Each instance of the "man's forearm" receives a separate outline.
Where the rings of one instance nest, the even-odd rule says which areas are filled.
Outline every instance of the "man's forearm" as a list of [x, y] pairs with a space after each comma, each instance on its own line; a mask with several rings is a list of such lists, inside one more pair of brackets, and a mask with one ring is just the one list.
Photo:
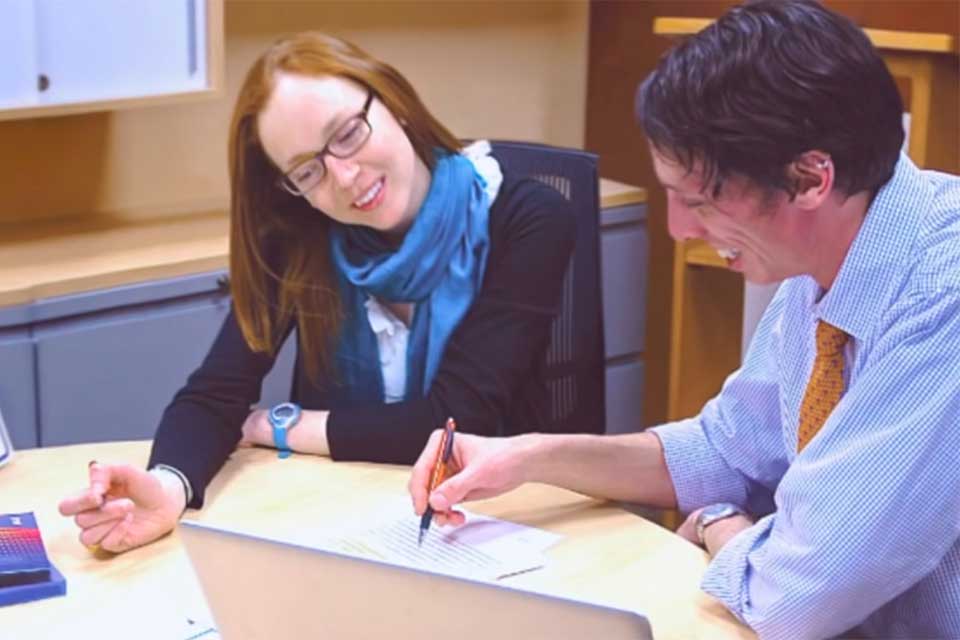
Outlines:
[[523, 446], [529, 447], [526, 457], [528, 467], [524, 473], [527, 481], [548, 483], [595, 497], [632, 502], [659, 508], [676, 508], [676, 497], [659, 438], [651, 432], [611, 436], [585, 435], [554, 435], [534, 434], [519, 437], [527, 439]]

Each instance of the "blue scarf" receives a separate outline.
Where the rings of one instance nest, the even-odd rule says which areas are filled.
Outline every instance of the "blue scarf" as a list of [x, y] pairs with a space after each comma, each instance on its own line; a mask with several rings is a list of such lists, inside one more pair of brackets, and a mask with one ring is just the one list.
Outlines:
[[484, 190], [485, 182], [468, 159], [458, 154], [438, 152], [438, 160], [434, 169], [428, 194], [399, 248], [391, 247], [379, 232], [364, 226], [333, 224], [331, 233], [332, 257], [339, 276], [341, 297], [345, 318], [336, 352], [336, 362], [341, 386], [331, 398], [331, 408], [384, 402], [384, 386], [376, 336], [370, 326], [365, 305], [368, 295], [390, 302], [412, 302], [416, 304], [408, 342], [405, 399], [421, 397], [429, 390], [448, 340], [466, 313], [480, 289], [489, 248], [488, 212], [489, 200]]

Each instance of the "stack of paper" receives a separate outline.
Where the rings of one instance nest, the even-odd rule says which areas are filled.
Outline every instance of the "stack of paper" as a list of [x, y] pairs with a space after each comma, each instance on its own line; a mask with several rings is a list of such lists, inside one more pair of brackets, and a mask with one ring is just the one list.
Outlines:
[[431, 527], [424, 538], [422, 546], [418, 545], [419, 519], [411, 513], [409, 503], [405, 502], [402, 507], [391, 505], [377, 511], [370, 519], [324, 537], [305, 544], [370, 559], [467, 578], [491, 581], [541, 568], [545, 562], [545, 551], [560, 540], [561, 536], [543, 530], [464, 511], [467, 521], [461, 527]]

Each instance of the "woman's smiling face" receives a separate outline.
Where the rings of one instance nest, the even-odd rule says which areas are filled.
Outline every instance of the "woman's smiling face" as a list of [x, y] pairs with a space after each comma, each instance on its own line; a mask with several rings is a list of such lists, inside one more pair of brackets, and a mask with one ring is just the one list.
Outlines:
[[[401, 125], [383, 103], [374, 97], [366, 114], [371, 130], [370, 136], [354, 154], [347, 158], [338, 158], [327, 152], [321, 159], [327, 172], [318, 183], [303, 194], [313, 207], [341, 223], [366, 226], [388, 233], [404, 233], [412, 223], [429, 189], [431, 172], [417, 155]], [[316, 154], [333, 140], [350, 134], [348, 122], [362, 112], [370, 90], [347, 79], [335, 76], [312, 77], [281, 72], [276, 75], [273, 92], [257, 119], [259, 139], [266, 154], [280, 171], [286, 174]]]

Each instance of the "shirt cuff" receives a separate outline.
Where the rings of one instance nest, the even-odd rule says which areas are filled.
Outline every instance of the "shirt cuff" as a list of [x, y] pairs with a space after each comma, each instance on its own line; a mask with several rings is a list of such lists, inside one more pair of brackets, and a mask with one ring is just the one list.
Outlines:
[[177, 477], [183, 485], [186, 499], [185, 505], [189, 505], [193, 497], [193, 491], [190, 483], [186, 476], [178, 469], [169, 465], [163, 464], [157, 464], [152, 467], [151, 470], [158, 470], [171, 473]]
[[749, 572], [748, 556], [755, 549], [762, 544], [769, 535], [775, 514], [771, 514], [729, 539], [712, 559], [702, 579], [701, 589], [721, 602], [744, 623], [753, 626], [746, 615], [751, 605], [747, 579]]
[[678, 501], [678, 510], [688, 513], [707, 505], [722, 502], [731, 502], [746, 508], [747, 492], [743, 480], [736, 471], [731, 468], [706, 438], [700, 419], [696, 417], [651, 428], [661, 441], [666, 462]]

